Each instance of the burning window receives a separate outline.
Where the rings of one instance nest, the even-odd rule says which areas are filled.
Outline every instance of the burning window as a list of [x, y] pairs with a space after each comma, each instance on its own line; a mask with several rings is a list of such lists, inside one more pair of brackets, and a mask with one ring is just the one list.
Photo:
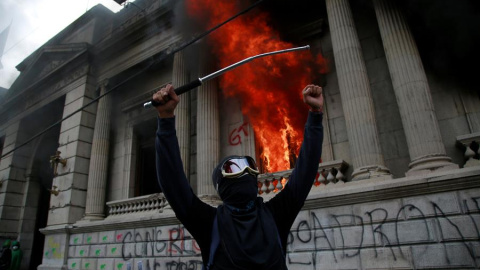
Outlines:
[[[259, 137], [258, 135], [256, 136], [258, 147], [257, 146], [258, 159], [258, 165], [260, 169], [261, 173], [270, 173], [294, 168], [297, 158], [300, 145], [301, 142], [296, 141], [292, 140], [292, 137], [298, 136], [298, 132], [290, 127], [278, 133], [278, 136], [272, 140], [268, 138]], [[273, 149], [273, 147], [264, 147], [264, 145], [268, 145], [272, 142], [281, 142], [282, 146], [277, 149]]]
[[[290, 169], [294, 163], [299, 150], [303, 135], [303, 130], [307, 115], [307, 109], [302, 99], [301, 90], [313, 81], [315, 76], [326, 73], [326, 62], [322, 55], [313, 55], [309, 52], [301, 52], [278, 55], [256, 60], [229, 72], [219, 78], [220, 86], [225, 96], [238, 98], [242, 105], [242, 113], [249, 118], [255, 133], [259, 165], [265, 172], [272, 172]], [[295, 47], [294, 44], [281, 40], [279, 34], [269, 23], [270, 18], [268, 13], [257, 10], [243, 15], [224, 25], [208, 36], [208, 43], [219, 67], [224, 67], [248, 57], [262, 53]], [[202, 25], [204, 29], [210, 29], [241, 10], [237, 1], [187, 0], [185, 5], [188, 16], [194, 25]]]

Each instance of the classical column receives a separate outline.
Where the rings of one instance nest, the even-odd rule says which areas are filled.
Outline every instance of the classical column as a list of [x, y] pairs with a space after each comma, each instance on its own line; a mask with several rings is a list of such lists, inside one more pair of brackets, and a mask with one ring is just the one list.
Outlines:
[[[185, 173], [188, 179], [189, 177], [190, 144], [190, 98], [189, 91], [180, 96], [181, 101], [178, 105], [176, 109], [176, 126], [177, 136], [179, 143], [181, 158], [183, 162]], [[183, 52], [177, 52], [174, 57], [173, 68], [172, 83], [175, 87], [179, 87], [188, 83], [189, 82], [189, 78], [186, 66]]]
[[135, 183], [136, 167], [137, 153], [138, 143], [138, 139], [134, 131], [134, 125], [132, 122], [128, 122], [124, 128], [125, 135], [124, 140], [124, 145], [125, 153], [123, 173], [123, 197], [116, 199], [124, 199], [131, 198], [135, 196]]
[[[108, 166], [108, 158], [110, 141], [111, 105], [111, 95], [106, 95], [98, 101], [98, 105], [95, 123], [89, 169], [87, 194], [85, 215], [84, 220], [90, 220], [103, 219], [105, 215], [104, 213]], [[100, 96], [106, 92], [107, 82], [101, 84], [101, 89]]]
[[[219, 161], [219, 114], [217, 88], [217, 80], [211, 80], [200, 86], [197, 92], [197, 193], [200, 197], [204, 196], [217, 195], [211, 180], [213, 170]], [[200, 72], [203, 74], [207, 74], [207, 72]]]
[[401, 116], [402, 122], [406, 136], [411, 161], [407, 175], [427, 173], [434, 170], [458, 168], [458, 165], [452, 163], [445, 150], [434, 109], [431, 94], [422, 62], [412, 34], [403, 16], [393, 1], [373, 0], [388, 65]]
[[376, 124], [374, 108], [368, 76], [358, 36], [355, 27], [350, 7], [348, 0], [327, 0], [326, 2], [336, 68], [342, 102], [345, 118], [354, 171], [352, 175], [353, 180], [359, 180], [382, 176], [391, 178], [389, 171], [385, 166]]

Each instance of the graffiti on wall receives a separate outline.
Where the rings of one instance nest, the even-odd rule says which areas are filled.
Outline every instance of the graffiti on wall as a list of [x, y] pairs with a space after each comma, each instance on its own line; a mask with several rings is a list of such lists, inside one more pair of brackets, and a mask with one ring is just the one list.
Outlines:
[[[177, 226], [166, 230], [159, 228], [158, 229], [152, 228], [135, 232], [131, 231], [117, 235], [117, 241], [121, 241], [122, 244], [120, 250], [122, 259], [126, 262], [129, 262], [137, 258], [146, 258], [140, 262], [144, 270], [153, 269], [202, 269], [202, 262], [200, 256], [200, 249], [197, 243], [192, 236], [186, 234], [185, 228]], [[127, 263], [122, 266], [129, 266]]]
[[[471, 262], [464, 263], [478, 266], [480, 262], [480, 253], [478, 247], [480, 240], [480, 217], [478, 213], [480, 209], [479, 205], [480, 197], [473, 197], [472, 201], [475, 209], [469, 207], [467, 201], [463, 201], [464, 215], [447, 215], [443, 209], [436, 202], [430, 202], [429, 206], [434, 214], [428, 215], [424, 213], [425, 209], [413, 204], [406, 204], [393, 212], [381, 207], [373, 209], [362, 214], [344, 214], [340, 215], [330, 214], [328, 218], [330, 222], [329, 226], [325, 226], [325, 220], [321, 220], [315, 211], [310, 212], [310, 218], [299, 221], [290, 232], [288, 240], [288, 250], [294, 253], [289, 253], [287, 257], [287, 264], [292, 265], [310, 266], [313, 270], [320, 263], [316, 255], [321, 252], [324, 260], [329, 253], [330, 259], [336, 263], [351, 258], [359, 256], [364, 248], [373, 249], [374, 257], [378, 259], [379, 249], [387, 249], [388, 257], [393, 261], [406, 258], [405, 247], [412, 244], [419, 246], [412, 252], [419, 252], [413, 256], [427, 256], [427, 250], [437, 243], [441, 243], [444, 262], [448, 265], [454, 264], [455, 257], [459, 256], [458, 252], [463, 253]], [[292, 256], [295, 252], [304, 252], [311, 253], [311, 256], [303, 256], [299, 259]], [[459, 244], [459, 249], [451, 249], [447, 246], [450, 241]], [[407, 220], [401, 217], [404, 213], [411, 214], [414, 218]], [[374, 222], [373, 216], [381, 221]]]
[[148, 259], [144, 261], [137, 261], [137, 265], [136, 269], [149, 270], [157, 270], [161, 269], [172, 270], [202, 270], [203, 265], [201, 260], [197, 260], [193, 259], [184, 261], [176, 260], [165, 261], [160, 259]]
[[242, 142], [242, 138], [248, 137], [249, 136], [248, 129], [248, 122], [243, 122], [240, 126], [235, 128], [231, 131], [229, 133], [229, 138], [228, 136], [229, 143], [231, 146], [235, 146], [241, 144]]
[[52, 237], [48, 237], [48, 240], [46, 241], [46, 245], [44, 249], [44, 256], [45, 258], [54, 259], [63, 259], [63, 253], [61, 249], [62, 245], [58, 242]]
[[164, 256], [168, 257], [181, 256], [195, 256], [200, 254], [200, 248], [194, 239], [190, 236], [185, 236], [185, 227], [180, 227], [167, 230], [168, 240], [164, 240], [163, 236], [165, 232], [161, 229], [155, 230], [154, 228], [148, 229], [143, 232], [143, 234], [139, 232], [129, 232], [116, 236], [122, 238], [121, 256], [126, 261], [133, 258], [151, 256]]
[[[347, 262], [367, 253], [373, 254], [370, 258], [381, 263], [393, 263], [404, 262], [408, 264], [412, 258], [431, 257], [434, 252], [436, 257], [441, 255], [442, 265], [458, 265], [459, 257], [467, 264], [477, 267], [480, 260], [480, 197], [474, 197], [462, 202], [462, 211], [455, 212], [443, 203], [428, 201], [417, 202], [378, 207], [378, 204], [371, 207], [362, 206], [364, 210], [346, 213], [337, 209], [318, 209], [302, 212], [291, 229], [288, 239], [287, 265], [293, 269], [317, 269], [328, 262], [335, 265]], [[107, 244], [106, 250], [102, 251], [96, 246], [90, 245], [89, 257], [116, 258], [109, 263], [99, 261], [97, 267], [101, 269], [134, 270], [141, 268], [145, 270], [202, 269], [202, 263], [198, 244], [183, 226], [169, 226], [167, 227], [147, 228], [110, 232], [114, 243]], [[92, 241], [86, 234], [85, 239], [79, 239], [85, 243], [96, 242], [100, 245], [106, 243], [107, 236], [100, 235], [97, 241]], [[76, 269], [80, 262], [74, 260], [69, 263], [71, 268]], [[77, 251], [82, 251], [85, 246], [79, 245]], [[450, 249], [452, 243], [456, 245], [456, 249]], [[82, 260], [83, 264], [91, 262]], [[89, 269], [84, 264], [82, 268]], [[347, 205], [344, 209], [350, 209]]]

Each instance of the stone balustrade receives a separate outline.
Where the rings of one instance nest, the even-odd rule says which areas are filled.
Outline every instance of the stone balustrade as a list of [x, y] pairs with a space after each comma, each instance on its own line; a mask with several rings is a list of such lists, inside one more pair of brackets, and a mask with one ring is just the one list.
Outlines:
[[[108, 214], [109, 217], [113, 217], [128, 214], [141, 213], [145, 213], [150, 211], [154, 211], [158, 213], [162, 213], [168, 204], [165, 197], [162, 193], [158, 193], [149, 195], [121, 200], [106, 202], [109, 209]], [[315, 188], [321, 188], [341, 182], [342, 183], [347, 182], [344, 174], [349, 165], [344, 160], [337, 160], [333, 161], [320, 163], [318, 167], [318, 172], [315, 180], [313, 184]], [[278, 172], [259, 175], [258, 180], [259, 189], [258, 190], [259, 195], [273, 195], [277, 192], [282, 189], [287, 182], [292, 170], [287, 170]]]
[[[347, 182], [344, 174], [349, 165], [345, 161], [341, 160], [336, 160], [334, 161], [324, 162], [319, 164], [318, 171], [316, 178], [313, 184], [315, 188], [321, 188], [341, 182], [342, 183]], [[277, 192], [283, 188], [288, 181], [288, 179], [292, 171], [292, 169], [273, 173], [268, 173], [259, 175], [258, 180], [258, 194], [263, 195], [272, 194]]]
[[471, 134], [464, 135], [456, 137], [457, 141], [457, 145], [463, 150], [464, 150], [464, 156], [466, 160], [464, 167], [480, 166], [480, 153], [479, 149], [480, 139], [480, 133], [473, 133]]
[[106, 202], [109, 209], [108, 215], [111, 217], [121, 215], [144, 212], [153, 211], [161, 213], [164, 209], [167, 204], [166, 197], [161, 193], [154, 194], [121, 200]]

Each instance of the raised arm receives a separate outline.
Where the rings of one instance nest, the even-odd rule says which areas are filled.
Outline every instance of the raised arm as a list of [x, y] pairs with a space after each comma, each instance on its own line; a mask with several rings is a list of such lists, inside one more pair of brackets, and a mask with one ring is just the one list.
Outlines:
[[302, 91], [305, 104], [309, 106], [310, 110], [304, 132], [304, 138], [300, 152], [293, 171], [285, 188], [268, 203], [274, 212], [281, 212], [298, 213], [302, 206], [313, 184], [317, 171], [319, 162], [321, 157], [323, 137], [323, 128], [322, 124], [323, 110], [323, 102], [322, 88], [315, 85], [307, 85]]
[[208, 207], [197, 198], [192, 191], [184, 172], [177, 138], [176, 136], [174, 111], [179, 101], [179, 97], [175, 94], [173, 86], [169, 85], [154, 94], [153, 99], [162, 105], [156, 107], [158, 114], [158, 127], [156, 139], [156, 160], [157, 178], [164, 194], [170, 204], [176, 215], [182, 223], [189, 223], [188, 219], [192, 217], [192, 212], [198, 212], [198, 207]]

